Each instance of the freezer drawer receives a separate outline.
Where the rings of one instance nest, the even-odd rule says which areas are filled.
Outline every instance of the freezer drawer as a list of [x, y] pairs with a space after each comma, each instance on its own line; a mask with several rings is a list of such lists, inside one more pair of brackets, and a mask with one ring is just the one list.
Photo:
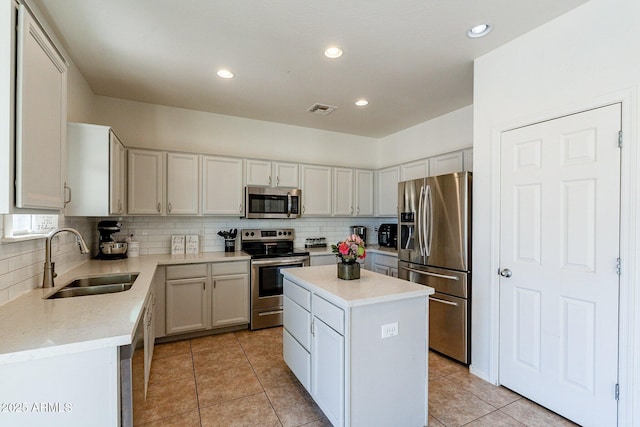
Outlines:
[[461, 298], [470, 298], [470, 280], [471, 274], [455, 271], [409, 263], [404, 261], [398, 261], [398, 277], [402, 279], [432, 287], [438, 292], [460, 297]]
[[429, 297], [429, 345], [432, 349], [466, 364], [470, 364], [469, 327], [469, 320], [467, 308], [468, 302], [466, 299], [440, 293], [437, 292]]

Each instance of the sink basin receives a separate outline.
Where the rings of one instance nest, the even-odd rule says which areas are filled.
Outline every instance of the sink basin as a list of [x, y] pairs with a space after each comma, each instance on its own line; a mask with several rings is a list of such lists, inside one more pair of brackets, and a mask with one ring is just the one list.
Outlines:
[[54, 293], [48, 296], [47, 299], [63, 298], [80, 296], [104, 294], [121, 292], [129, 290], [138, 276], [138, 273], [121, 273], [99, 276], [79, 278], [72, 281]]

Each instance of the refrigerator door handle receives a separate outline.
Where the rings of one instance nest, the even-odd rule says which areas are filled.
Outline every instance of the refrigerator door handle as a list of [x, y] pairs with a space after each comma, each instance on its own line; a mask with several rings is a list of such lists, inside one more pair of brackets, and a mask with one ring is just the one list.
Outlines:
[[431, 188], [428, 184], [425, 189], [425, 205], [426, 211], [424, 229], [424, 238], [425, 252], [427, 257], [430, 256], [431, 250], [432, 237], [433, 223], [433, 205], [432, 201]]
[[402, 269], [424, 275], [441, 278], [451, 280], [459, 280], [459, 278], [455, 276], [446, 275], [415, 269], [403, 266]]
[[424, 239], [424, 233], [423, 229], [424, 223], [423, 219], [424, 217], [424, 186], [421, 186], [418, 207], [418, 213], [416, 221], [417, 228], [418, 244], [420, 251], [421, 258], [425, 256], [423, 237]]

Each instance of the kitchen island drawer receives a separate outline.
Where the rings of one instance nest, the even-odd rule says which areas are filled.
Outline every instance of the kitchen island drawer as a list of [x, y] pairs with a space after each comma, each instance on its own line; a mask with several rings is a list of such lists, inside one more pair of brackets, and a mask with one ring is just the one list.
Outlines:
[[285, 330], [283, 332], [283, 354], [284, 360], [306, 390], [310, 392], [311, 364], [311, 356], [309, 352]]
[[311, 325], [311, 314], [302, 307], [285, 295], [283, 303], [284, 305], [283, 321], [284, 327], [306, 350], [310, 351], [311, 339], [310, 333]]
[[288, 296], [290, 299], [298, 304], [307, 311], [311, 311], [311, 292], [292, 282], [284, 278], [284, 295]]
[[314, 316], [320, 319], [337, 332], [342, 335], [344, 335], [344, 311], [340, 308], [320, 297], [315, 294], [313, 296], [313, 310]]

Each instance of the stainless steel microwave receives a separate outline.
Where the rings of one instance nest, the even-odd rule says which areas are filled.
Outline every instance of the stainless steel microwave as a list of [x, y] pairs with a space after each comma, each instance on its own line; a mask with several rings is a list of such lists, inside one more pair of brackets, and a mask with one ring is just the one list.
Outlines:
[[301, 190], [292, 188], [277, 188], [265, 187], [247, 186], [245, 189], [245, 218], [287, 219], [298, 218], [301, 212]]

